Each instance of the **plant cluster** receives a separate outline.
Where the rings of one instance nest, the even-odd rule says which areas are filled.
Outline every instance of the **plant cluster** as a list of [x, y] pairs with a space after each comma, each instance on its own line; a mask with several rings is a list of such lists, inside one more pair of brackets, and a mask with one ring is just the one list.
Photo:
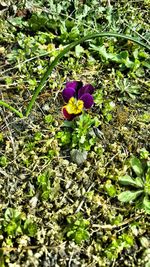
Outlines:
[[79, 244], [84, 241], [89, 239], [89, 234], [88, 229], [89, 225], [89, 221], [83, 218], [81, 213], [78, 213], [78, 214], [68, 217], [67, 218], [67, 225], [65, 229], [66, 234], [68, 238], [74, 241], [78, 244]]
[[57, 138], [60, 140], [60, 144], [67, 147], [79, 149], [79, 150], [84, 151], [84, 150], [88, 151], [90, 150], [92, 146], [96, 144], [97, 137], [93, 129], [95, 126], [96, 128], [100, 125], [100, 121], [95, 117], [96, 118], [92, 118], [90, 114], [83, 113], [78, 119], [73, 121], [74, 122], [68, 122], [64, 123], [64, 128], [63, 130], [58, 132], [57, 134]]
[[0, 6], [2, 17], [0, 21], [1, 30], [0, 37], [1, 46], [0, 51], [1, 74], [0, 81], [0, 231], [0, 266], [4, 267], [77, 266], [116, 266], [148, 267], [150, 261], [149, 242], [150, 186], [150, 159], [148, 138], [149, 134], [149, 82], [148, 78], [149, 64], [149, 1], [115, 1], [83, 0], [65, 1], [54, 0], [22, 1], [8, 1], [6, 6], [3, 0]]
[[36, 236], [35, 235], [37, 231], [37, 225], [30, 219], [26, 218], [26, 217], [25, 213], [21, 212], [16, 209], [11, 208], [7, 208], [4, 214], [4, 216], [0, 229], [1, 234], [3, 233], [7, 234], [7, 237], [6, 244], [9, 245], [13, 244], [12, 238], [13, 238], [22, 234], [22, 235], [24, 234], [30, 237]]
[[[141, 155], [142, 159], [141, 160], [136, 157], [132, 157], [130, 160], [130, 164], [132, 169], [134, 173], [132, 177], [128, 175], [119, 178], [119, 180], [120, 184], [134, 188], [134, 191], [129, 190], [123, 192], [118, 195], [118, 199], [122, 202], [128, 202], [133, 203], [131, 202], [135, 201], [136, 206], [142, 208], [149, 214], [150, 214], [150, 198], [149, 200], [150, 192], [150, 161], [147, 160], [149, 152], [145, 150], [141, 150]], [[136, 177], [134, 179], [134, 175], [135, 173]]]

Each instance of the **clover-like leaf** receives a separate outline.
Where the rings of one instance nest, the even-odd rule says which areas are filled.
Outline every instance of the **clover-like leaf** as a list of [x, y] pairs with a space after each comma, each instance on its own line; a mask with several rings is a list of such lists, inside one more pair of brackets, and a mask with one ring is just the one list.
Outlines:
[[134, 200], [140, 195], [143, 193], [143, 190], [139, 190], [137, 191], [127, 191], [123, 192], [118, 195], [118, 200], [122, 202], [129, 202]]

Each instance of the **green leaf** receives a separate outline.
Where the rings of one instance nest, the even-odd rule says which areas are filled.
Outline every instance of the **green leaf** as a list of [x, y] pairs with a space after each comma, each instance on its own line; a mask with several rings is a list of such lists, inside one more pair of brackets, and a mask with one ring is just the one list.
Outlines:
[[85, 229], [80, 228], [75, 232], [74, 236], [73, 240], [74, 238], [74, 240], [77, 244], [81, 244], [81, 242], [89, 239], [89, 234], [87, 230]]
[[37, 181], [38, 179], [38, 184], [42, 186], [45, 185], [47, 185], [48, 181], [47, 173], [46, 172], [38, 176]]
[[74, 126], [74, 121], [66, 121], [68, 120], [64, 121], [62, 127], [64, 127], [73, 128]]
[[107, 180], [105, 184], [105, 187], [104, 187], [110, 197], [114, 197], [116, 194], [116, 190], [115, 186], [111, 183], [111, 180]]
[[138, 176], [135, 180], [137, 185], [137, 187], [139, 187], [143, 188], [144, 186], [144, 184], [141, 178], [139, 177]]
[[26, 24], [23, 20], [24, 19], [20, 16], [21, 17], [17, 17], [9, 19], [8, 21], [15, 26], [22, 28], [23, 25]]
[[4, 254], [3, 250], [1, 248], [0, 253], [0, 266], [2, 267], [6, 267], [4, 260], [3, 254]]
[[[46, 13], [46, 16], [45, 14], [33, 13], [31, 17], [28, 21], [28, 23], [29, 27], [33, 30], [31, 31], [37, 31], [49, 26], [49, 28], [53, 28], [56, 29], [56, 22], [52, 21], [50, 21]], [[54, 23], [49, 23], [52, 22]]]
[[30, 237], [34, 237], [36, 235], [37, 231], [37, 225], [33, 222], [28, 219], [27, 219], [24, 224], [24, 228], [26, 235], [27, 233]]
[[6, 231], [8, 235], [13, 235], [11, 236], [15, 235], [17, 228], [17, 224], [13, 221], [11, 222], [5, 227], [5, 231]]
[[50, 124], [53, 122], [53, 116], [50, 114], [49, 114], [44, 117], [45, 123]]
[[38, 141], [42, 140], [42, 133], [40, 132], [36, 132], [34, 136], [35, 141]]
[[150, 63], [149, 63], [145, 61], [144, 62], [143, 60], [142, 65], [148, 68], [149, 70], [150, 68]]
[[[142, 159], [146, 159], [147, 160], [150, 154], [145, 148], [142, 148], [140, 151], [140, 158]], [[150, 118], [150, 113], [149, 116]]]
[[73, 40], [74, 42], [75, 38], [78, 38], [80, 33], [78, 27], [76, 26], [74, 26], [71, 30], [69, 34], [69, 40]]
[[140, 175], [141, 177], [143, 173], [143, 169], [141, 161], [137, 158], [136, 157], [132, 157], [130, 161], [131, 166], [134, 171], [136, 174], [136, 175], [140, 177]]
[[145, 184], [145, 188], [144, 189], [146, 193], [150, 195], [150, 168], [148, 168], [146, 175]]
[[83, 48], [80, 44], [75, 47], [75, 51], [76, 57], [80, 57], [80, 55], [84, 53], [84, 49]]
[[127, 191], [123, 192], [118, 195], [118, 200], [122, 202], [128, 202], [132, 201], [138, 197], [139, 195], [143, 193], [143, 190], [137, 190], [139, 191], [134, 191], [130, 192], [132, 191]]
[[134, 179], [128, 175], [124, 176], [119, 178], [119, 182], [124, 185], [130, 185], [131, 186], [143, 188], [144, 186], [142, 179], [139, 177], [138, 177], [135, 179]]
[[119, 182], [124, 185], [129, 185], [137, 187], [143, 187], [143, 183], [141, 179], [140, 177], [139, 179], [139, 177], [134, 180], [133, 178], [128, 175], [124, 176], [119, 178]]
[[8, 163], [7, 158], [5, 156], [1, 156], [0, 159], [0, 166], [2, 167], [6, 167]]
[[42, 193], [41, 198], [44, 200], [48, 200], [51, 192], [51, 190], [46, 190]]
[[135, 179], [134, 179], [131, 177], [127, 175], [119, 178], [119, 182], [124, 185], [130, 185], [131, 186], [143, 188], [144, 186], [142, 179], [139, 177], [138, 177]]
[[113, 54], [108, 53], [104, 45], [100, 47], [99, 46], [98, 52], [99, 50], [99, 54], [103, 56], [106, 60], [109, 59], [111, 59], [113, 56]]
[[7, 208], [4, 215], [6, 221], [9, 222], [12, 220], [19, 221], [21, 216], [21, 215], [20, 211], [16, 210], [12, 208]]
[[143, 200], [143, 205], [146, 212], [146, 213], [150, 214], [150, 200], [148, 196], [146, 195]]
[[115, 62], [124, 64], [127, 68], [131, 68], [135, 65], [134, 64], [129, 58], [129, 56], [128, 51], [123, 51], [113, 57], [113, 61], [115, 61]]
[[146, 174], [146, 181], [150, 183], [150, 167], [149, 167]]

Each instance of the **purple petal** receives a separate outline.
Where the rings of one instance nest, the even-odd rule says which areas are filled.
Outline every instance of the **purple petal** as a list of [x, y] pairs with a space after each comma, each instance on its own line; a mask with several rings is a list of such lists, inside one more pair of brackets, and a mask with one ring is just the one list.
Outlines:
[[75, 90], [76, 90], [76, 89], [78, 85], [78, 81], [71, 81], [73, 82], [68, 82], [66, 83], [66, 87], [64, 88], [71, 88]]
[[81, 99], [84, 103], [84, 107], [87, 109], [89, 109], [94, 103], [94, 101], [93, 96], [88, 93], [83, 94], [80, 98], [80, 101]]
[[92, 94], [93, 93], [95, 89], [94, 88], [91, 84], [88, 84], [84, 86], [79, 89], [78, 94], [78, 98], [80, 98], [83, 94], [87, 93]]
[[73, 81], [71, 82], [67, 82], [66, 84], [66, 88], [71, 88], [75, 90], [77, 93], [78, 91], [83, 85], [84, 84], [80, 81]]
[[63, 98], [66, 103], [70, 100], [69, 99], [75, 95], [75, 89], [71, 88], [65, 88], [62, 92], [62, 94]]

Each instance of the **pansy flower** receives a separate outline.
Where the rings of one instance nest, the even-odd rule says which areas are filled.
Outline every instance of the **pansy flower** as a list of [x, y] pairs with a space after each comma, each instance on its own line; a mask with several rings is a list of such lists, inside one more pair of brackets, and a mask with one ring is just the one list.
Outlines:
[[87, 109], [92, 108], [90, 107], [94, 104], [94, 100], [92, 94], [94, 91], [94, 87], [90, 84], [84, 85], [83, 87], [83, 83], [78, 81], [71, 81], [73, 82], [68, 82], [67, 81], [66, 86], [62, 93], [63, 98], [66, 103], [66, 104], [62, 109], [63, 114], [64, 116], [67, 120], [71, 120], [78, 115], [81, 114], [81, 113], [84, 108]]

